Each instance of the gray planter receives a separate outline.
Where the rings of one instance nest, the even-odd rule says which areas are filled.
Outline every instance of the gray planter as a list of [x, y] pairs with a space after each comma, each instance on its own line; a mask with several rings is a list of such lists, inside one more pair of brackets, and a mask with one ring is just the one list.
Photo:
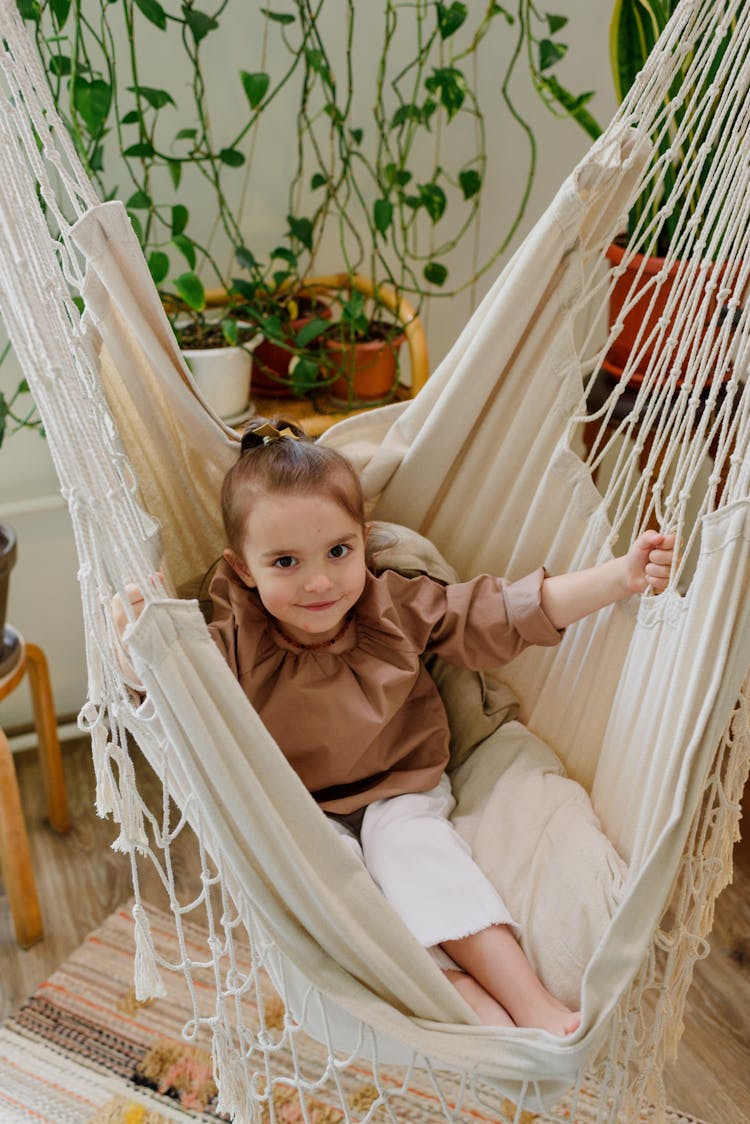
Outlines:
[[6, 620], [10, 574], [15, 564], [17, 556], [17, 545], [15, 532], [8, 524], [0, 523], [0, 679], [9, 674], [19, 661], [21, 654], [21, 645], [19, 635], [7, 625]]

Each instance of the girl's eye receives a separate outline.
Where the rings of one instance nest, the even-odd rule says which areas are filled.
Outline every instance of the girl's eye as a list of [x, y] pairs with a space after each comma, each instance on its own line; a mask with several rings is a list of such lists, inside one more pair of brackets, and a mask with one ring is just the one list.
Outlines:
[[351, 548], [345, 544], [338, 544], [329, 551], [330, 558], [339, 559], [346, 557], [350, 552]]
[[274, 561], [273, 566], [279, 568], [284, 569], [291, 568], [295, 563], [295, 559], [291, 556], [282, 556]]

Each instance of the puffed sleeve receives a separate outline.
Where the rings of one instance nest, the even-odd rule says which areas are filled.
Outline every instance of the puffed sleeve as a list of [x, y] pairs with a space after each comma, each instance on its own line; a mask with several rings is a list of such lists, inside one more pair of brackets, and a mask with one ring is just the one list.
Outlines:
[[562, 633], [556, 629], [541, 607], [541, 586], [546, 575], [543, 567], [515, 582], [483, 574], [467, 582], [443, 585], [428, 578], [405, 579], [395, 574], [389, 581], [404, 633], [411, 636], [423, 652], [438, 654], [449, 663], [474, 670], [498, 667], [510, 661], [531, 645], [553, 646], [560, 642]]
[[233, 584], [227, 564], [222, 561], [217, 568], [209, 587], [209, 595], [212, 606], [212, 618], [208, 627], [211, 635], [235, 676], [239, 675], [237, 652], [237, 625], [234, 601], [232, 593]]

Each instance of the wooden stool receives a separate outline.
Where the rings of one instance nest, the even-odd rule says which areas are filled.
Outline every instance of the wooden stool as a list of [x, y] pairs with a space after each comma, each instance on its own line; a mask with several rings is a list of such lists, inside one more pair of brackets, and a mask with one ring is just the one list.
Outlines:
[[[7, 737], [0, 727], [0, 869], [7, 892], [18, 944], [25, 949], [40, 940], [43, 934], [40, 908], [14, 764]], [[60, 747], [46, 657], [38, 646], [22, 642], [20, 660], [13, 669], [0, 679], [0, 701], [13, 692], [28, 669], [40, 760], [50, 825], [56, 832], [63, 833], [70, 827]]]

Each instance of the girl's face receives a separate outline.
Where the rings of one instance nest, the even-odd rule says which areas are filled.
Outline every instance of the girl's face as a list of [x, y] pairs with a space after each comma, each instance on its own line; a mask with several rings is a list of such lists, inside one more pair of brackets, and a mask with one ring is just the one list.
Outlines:
[[368, 532], [349, 513], [331, 498], [307, 495], [262, 496], [255, 499], [246, 522], [242, 552], [225, 551], [225, 558], [248, 586], [256, 588], [264, 606], [292, 638], [303, 644], [322, 643], [334, 637], [363, 592], [366, 576], [364, 545]]

